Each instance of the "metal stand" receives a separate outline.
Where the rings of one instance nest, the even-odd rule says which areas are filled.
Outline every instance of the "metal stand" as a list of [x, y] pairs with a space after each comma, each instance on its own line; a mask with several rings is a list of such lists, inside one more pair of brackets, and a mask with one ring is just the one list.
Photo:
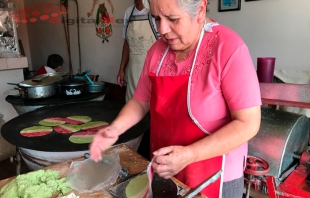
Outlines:
[[21, 157], [17, 146], [16, 148], [16, 164], [17, 162], [16, 167], [16, 175], [20, 175], [21, 173]]

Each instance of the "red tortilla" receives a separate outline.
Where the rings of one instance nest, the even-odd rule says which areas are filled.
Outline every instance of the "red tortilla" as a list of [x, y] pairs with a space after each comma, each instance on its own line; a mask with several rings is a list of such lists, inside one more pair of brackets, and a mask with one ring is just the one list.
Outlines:
[[35, 137], [44, 136], [50, 134], [53, 130], [53, 128], [52, 127], [40, 126], [31, 126], [33, 127], [29, 127], [22, 130], [20, 132], [21, 135], [27, 137]]
[[79, 125], [67, 124], [63, 124], [65, 125], [60, 125], [56, 126], [52, 129], [55, 129], [53, 130], [59, 133], [66, 134], [68, 134], [76, 132], [80, 130], [81, 128], [81, 126]]
[[50, 132], [42, 131], [37, 131], [39, 132], [25, 133], [21, 133], [22, 136], [29, 137], [37, 137], [44, 136], [50, 134]]

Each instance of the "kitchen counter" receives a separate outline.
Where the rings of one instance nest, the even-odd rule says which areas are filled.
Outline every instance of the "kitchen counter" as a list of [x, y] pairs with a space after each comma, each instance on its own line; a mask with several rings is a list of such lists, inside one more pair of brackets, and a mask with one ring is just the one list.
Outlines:
[[[120, 157], [120, 163], [123, 168], [127, 168], [129, 171], [130, 175], [134, 175], [135, 174], [140, 173], [146, 169], [149, 162], [135, 151], [126, 145], [124, 144], [120, 144], [103, 152], [103, 154], [109, 154], [113, 152], [118, 152]], [[56, 170], [60, 172], [60, 177], [66, 177], [67, 174], [69, 170], [71, 162], [76, 161], [81, 161], [85, 159], [84, 157], [81, 157], [76, 159], [64, 162], [57, 164], [44, 168], [45, 169], [47, 169]], [[81, 198], [113, 198], [113, 196], [105, 189], [98, 191], [94, 191], [90, 193], [85, 193], [79, 194], [78, 192], [74, 191], [73, 192]], [[174, 178], [171, 179], [176, 183], [176, 184], [184, 189], [183, 195], [191, 189], [178, 180]], [[6, 179], [0, 181], [0, 189], [6, 184], [15, 178], [16, 177], [14, 177]], [[196, 198], [201, 197], [206, 197], [202, 195], [197, 195]], [[55, 197], [57, 196], [56, 194]]]

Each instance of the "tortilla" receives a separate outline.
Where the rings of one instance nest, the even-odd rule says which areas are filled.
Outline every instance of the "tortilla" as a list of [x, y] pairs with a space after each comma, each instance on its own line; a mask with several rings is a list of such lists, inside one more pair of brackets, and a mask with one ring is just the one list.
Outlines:
[[33, 127], [29, 127], [22, 130], [20, 132], [21, 135], [27, 137], [37, 137], [44, 136], [50, 134], [53, 130], [53, 128], [52, 127], [42, 126], [31, 126]]
[[149, 182], [147, 174], [141, 174], [143, 175], [139, 175], [130, 180], [130, 181], [127, 186], [125, 190], [126, 196], [128, 198], [148, 198], [148, 194]]
[[68, 117], [65, 119], [67, 124], [83, 124], [91, 121], [92, 119], [91, 117], [85, 116], [71, 116], [69, 117]]
[[53, 130], [59, 133], [65, 134], [72, 133], [79, 131], [81, 129], [81, 125], [65, 124], [56, 126], [52, 129], [55, 129]]
[[40, 125], [47, 126], [55, 126], [63, 124], [66, 122], [64, 118], [58, 117], [50, 117], [46, 118], [39, 122]]
[[87, 144], [92, 142], [94, 135], [98, 132], [94, 131], [81, 131], [83, 132], [79, 132], [75, 133], [69, 137], [69, 141], [76, 144]]
[[96, 131], [100, 129], [104, 128], [108, 126], [108, 123], [103, 121], [94, 121], [92, 122], [86, 123], [82, 125], [81, 124], [81, 129], [83, 130], [87, 130]]

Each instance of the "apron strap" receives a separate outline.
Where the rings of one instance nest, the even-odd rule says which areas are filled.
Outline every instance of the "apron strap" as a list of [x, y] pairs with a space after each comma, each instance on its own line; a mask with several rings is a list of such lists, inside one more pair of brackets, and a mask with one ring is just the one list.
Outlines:
[[127, 31], [129, 24], [132, 20], [131, 18], [133, 14], [135, 7], [136, 6], [134, 6], [128, 19], [127, 26], [126, 24], [125, 38], [127, 37]]
[[148, 18], [150, 25], [151, 28], [156, 39], [157, 41], [159, 39], [158, 36], [156, 29], [155, 30], [154, 24], [152, 20], [152, 17], [150, 13], [148, 13]]

